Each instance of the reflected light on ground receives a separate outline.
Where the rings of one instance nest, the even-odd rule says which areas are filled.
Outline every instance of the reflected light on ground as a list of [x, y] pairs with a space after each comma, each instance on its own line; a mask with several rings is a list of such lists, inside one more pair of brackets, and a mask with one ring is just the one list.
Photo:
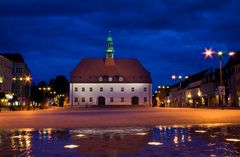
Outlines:
[[228, 138], [227, 137], [226, 141], [233, 142], [240, 142], [240, 139]]
[[75, 136], [79, 137], [85, 137], [85, 135], [83, 134], [79, 134]]
[[148, 142], [148, 145], [155, 145], [153, 146], [163, 145], [163, 143], [159, 142]]
[[135, 135], [140, 135], [143, 136], [148, 134], [146, 133], [138, 133]]
[[195, 130], [196, 133], [206, 133], [208, 131], [204, 130]]
[[80, 145], [76, 145], [70, 144], [72, 145], [65, 145], [64, 148], [71, 149], [78, 148], [79, 146]]

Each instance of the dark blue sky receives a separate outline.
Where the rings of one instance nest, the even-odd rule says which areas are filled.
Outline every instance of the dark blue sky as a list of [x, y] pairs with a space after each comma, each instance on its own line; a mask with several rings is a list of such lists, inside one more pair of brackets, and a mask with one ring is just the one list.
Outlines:
[[105, 42], [108, 29], [112, 30], [112, 34], [114, 39], [115, 53], [115, 58], [138, 58], [152, 74], [154, 86], [174, 83], [170, 78], [172, 74], [189, 75], [212, 66], [217, 66], [217, 59], [211, 60], [205, 60], [202, 53], [206, 47], [210, 47], [216, 50], [231, 51], [235, 51], [239, 50], [240, 36], [240, 0], [234, 0], [131, 0], [120, 0], [116, 1], [104, 0], [85, 1], [77, 0], [2, 0], [0, 3], [0, 52], [21, 52], [32, 72], [34, 81], [48, 80], [53, 77], [59, 74], [65, 75], [69, 78], [70, 72], [82, 58], [87, 57], [101, 58], [105, 57]]

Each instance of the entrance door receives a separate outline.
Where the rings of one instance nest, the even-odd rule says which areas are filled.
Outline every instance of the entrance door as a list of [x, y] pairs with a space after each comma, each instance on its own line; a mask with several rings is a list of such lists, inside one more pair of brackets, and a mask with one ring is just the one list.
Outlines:
[[137, 96], [133, 96], [135, 97], [132, 97], [132, 105], [138, 105], [139, 103], [139, 98]]
[[98, 98], [98, 105], [102, 106], [105, 105], [105, 97], [101, 96], [99, 97]]

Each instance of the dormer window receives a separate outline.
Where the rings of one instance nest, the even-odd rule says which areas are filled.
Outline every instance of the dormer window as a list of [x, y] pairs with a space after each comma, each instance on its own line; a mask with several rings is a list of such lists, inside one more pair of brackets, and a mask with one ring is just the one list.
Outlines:
[[112, 82], [113, 78], [111, 77], [109, 77], [108, 80], [110, 82]]
[[99, 77], [99, 82], [102, 82], [103, 81], [103, 77]]
[[123, 77], [120, 76], [119, 79], [120, 83], [121, 82], [123, 81]]

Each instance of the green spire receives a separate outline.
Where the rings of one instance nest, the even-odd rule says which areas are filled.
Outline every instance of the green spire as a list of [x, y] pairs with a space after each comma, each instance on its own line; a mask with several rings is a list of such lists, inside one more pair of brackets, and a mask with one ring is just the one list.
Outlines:
[[106, 58], [114, 58], [113, 55], [114, 57], [114, 53], [113, 40], [111, 36], [111, 31], [109, 31], [109, 32], [106, 43]]

